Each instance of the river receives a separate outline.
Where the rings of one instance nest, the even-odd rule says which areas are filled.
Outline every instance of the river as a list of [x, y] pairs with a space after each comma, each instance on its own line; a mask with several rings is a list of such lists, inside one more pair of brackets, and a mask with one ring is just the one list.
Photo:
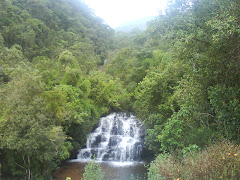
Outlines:
[[[147, 168], [146, 168], [144, 163], [120, 163], [114, 162], [116, 163], [110, 162], [101, 162], [101, 167], [103, 171], [105, 180], [133, 180], [137, 179], [139, 180], [143, 180], [147, 179]], [[88, 163], [78, 162], [68, 162], [54, 173], [53, 175], [53, 179], [56, 180], [66, 180], [67, 177], [71, 177], [72, 180], [80, 180], [83, 176], [84, 170], [84, 166]]]

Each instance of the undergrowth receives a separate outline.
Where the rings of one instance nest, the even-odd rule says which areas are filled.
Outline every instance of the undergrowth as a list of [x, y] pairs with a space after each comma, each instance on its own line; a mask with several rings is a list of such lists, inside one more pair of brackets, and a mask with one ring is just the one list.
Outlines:
[[148, 180], [159, 180], [163, 179], [170, 180], [182, 180], [180, 179], [189, 180], [195, 180], [199, 179], [204, 180], [216, 180], [214, 179], [235, 180], [240, 179], [240, 146], [234, 144], [227, 141], [224, 141], [217, 143], [208, 147], [200, 152], [191, 152], [183, 158], [179, 159], [173, 155], [169, 154], [162, 154], [157, 157], [155, 161], [151, 163], [148, 174]]

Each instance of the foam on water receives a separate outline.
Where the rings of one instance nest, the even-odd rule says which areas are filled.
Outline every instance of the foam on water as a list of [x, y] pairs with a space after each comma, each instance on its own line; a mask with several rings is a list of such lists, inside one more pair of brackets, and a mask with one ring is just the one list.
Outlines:
[[139, 161], [142, 152], [143, 142], [143, 131], [142, 124], [136, 118], [136, 117], [130, 114], [122, 113], [114, 113], [100, 119], [99, 127], [92, 133], [91, 133], [87, 139], [86, 148], [80, 150], [79, 152], [77, 161], [85, 162], [89, 161], [94, 158], [99, 162], [108, 161], [112, 161], [115, 163], [123, 164], [125, 165], [133, 163], [135, 161]]

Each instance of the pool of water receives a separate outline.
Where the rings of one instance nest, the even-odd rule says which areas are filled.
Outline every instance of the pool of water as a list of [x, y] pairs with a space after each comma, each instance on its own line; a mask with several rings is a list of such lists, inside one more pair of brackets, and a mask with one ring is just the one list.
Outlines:
[[[104, 173], [105, 174], [104, 179], [109, 180], [133, 180], [137, 179], [139, 180], [143, 180], [147, 179], [147, 169], [145, 166], [147, 165], [142, 162], [122, 162], [124, 163], [116, 162], [99, 162]], [[72, 180], [79, 180], [83, 177], [84, 169], [84, 168], [87, 163], [88, 162], [82, 162], [75, 160], [77, 161], [70, 161], [65, 164], [61, 168], [54, 172], [53, 177], [54, 180], [66, 180], [67, 177], [71, 177]]]

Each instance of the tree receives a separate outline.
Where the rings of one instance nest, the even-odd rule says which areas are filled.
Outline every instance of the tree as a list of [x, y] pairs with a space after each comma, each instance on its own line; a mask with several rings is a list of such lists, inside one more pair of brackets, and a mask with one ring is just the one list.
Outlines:
[[[2, 149], [8, 150], [7, 153], [13, 150], [23, 159], [17, 158], [13, 159], [14, 163], [12, 169], [17, 171], [15, 173], [22, 172], [18, 170], [22, 170], [25, 171], [25, 175], [29, 180], [38, 175], [44, 175], [50, 173], [51, 168], [58, 164], [59, 160], [69, 157], [68, 148], [64, 142], [67, 138], [61, 126], [56, 125], [46, 109], [45, 101], [42, 96], [44, 85], [41, 80], [41, 77], [36, 75], [36, 73], [32, 69], [25, 66], [24, 70], [20, 67], [13, 73], [17, 73], [12, 78], [12, 79], [4, 90], [4, 96], [1, 100], [1, 103], [4, 107], [1, 113], [0, 134], [1, 134], [0, 147]], [[67, 150], [63, 150], [65, 146]], [[8, 159], [4, 159], [8, 163]], [[41, 169], [37, 168], [41, 166]]]
[[104, 180], [104, 174], [101, 167], [99, 163], [94, 162], [96, 161], [91, 161], [93, 162], [90, 162], [86, 165], [84, 169], [85, 169], [85, 171], [83, 175], [83, 179], [81, 180]]

